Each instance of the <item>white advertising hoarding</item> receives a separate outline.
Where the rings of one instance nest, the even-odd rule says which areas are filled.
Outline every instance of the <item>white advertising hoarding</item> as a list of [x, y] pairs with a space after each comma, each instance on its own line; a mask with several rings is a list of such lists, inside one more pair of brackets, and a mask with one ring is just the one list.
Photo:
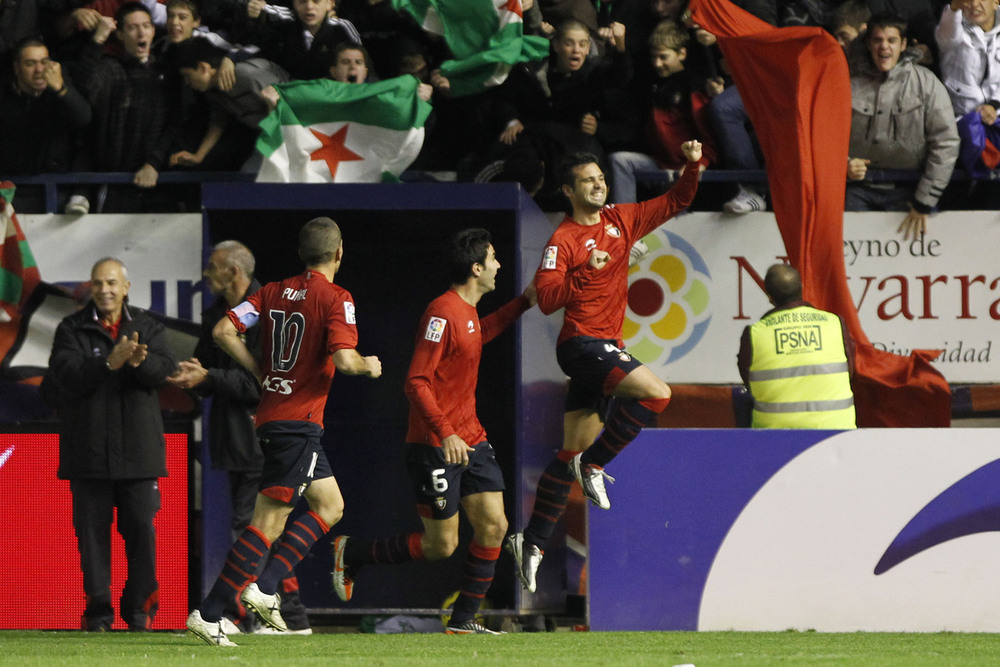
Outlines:
[[[1000, 269], [996, 268], [995, 249], [1000, 247], [1000, 211], [939, 213], [931, 218], [929, 232], [919, 241], [904, 241], [897, 230], [902, 215], [897, 213], [846, 213], [844, 225], [844, 254], [849, 284], [865, 333], [876, 347], [907, 355], [910, 349], [944, 349], [936, 364], [950, 383], [1000, 383], [1000, 349], [992, 346], [1000, 314]], [[736, 354], [742, 329], [771, 308], [758, 282], [769, 265], [784, 258], [784, 248], [772, 212], [735, 217], [714, 213], [693, 213], [673, 219], [647, 238], [651, 251], [629, 274], [629, 308], [623, 330], [628, 348], [666, 380], [677, 383], [737, 384]], [[132, 303], [176, 317], [197, 320], [201, 309], [200, 288], [202, 221], [199, 214], [149, 214], [141, 215], [89, 215], [78, 218], [58, 215], [19, 215], [44, 281], [71, 284], [87, 280], [94, 260], [109, 255], [120, 257], [130, 269]], [[538, 334], [554, 339], [561, 322], [561, 313], [544, 319]]]
[[202, 216], [198, 214], [93, 214], [81, 216], [23, 214], [18, 216], [43, 280], [50, 283], [72, 284], [88, 281], [94, 261], [111, 255], [122, 260], [128, 269], [131, 286], [129, 297], [130, 303], [173, 317], [198, 321], [202, 310], [200, 288], [202, 256]]
[[[876, 347], [907, 355], [911, 349], [944, 349], [936, 364], [950, 383], [1000, 383], [1000, 350], [992, 347], [1000, 314], [1000, 274], [995, 255], [1000, 245], [1000, 212], [943, 212], [932, 217], [927, 234], [919, 240], [904, 240], [897, 231], [902, 213], [845, 213], [844, 254], [849, 286], [865, 332]], [[679, 383], [740, 383], [735, 361], [741, 332], [771, 307], [758, 283], [768, 266], [784, 258], [785, 250], [772, 212], [735, 217], [716, 213], [691, 213], [670, 221], [646, 238], [652, 252], [630, 271], [629, 306], [623, 331], [627, 347], [668, 381]]]

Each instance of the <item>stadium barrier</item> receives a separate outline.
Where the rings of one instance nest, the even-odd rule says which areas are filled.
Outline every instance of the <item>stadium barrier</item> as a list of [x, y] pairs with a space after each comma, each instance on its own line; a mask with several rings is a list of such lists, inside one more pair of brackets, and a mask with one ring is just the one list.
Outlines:
[[845, 432], [764, 430], [647, 430], [614, 460], [615, 485], [610, 487], [611, 511], [589, 510], [589, 611], [592, 630], [820, 631], [825, 632], [998, 632], [1000, 625], [994, 606], [1000, 590], [992, 563], [1000, 542], [1000, 429], [863, 429]]
[[[59, 212], [59, 194], [66, 187], [84, 185], [100, 186], [133, 184], [134, 174], [125, 172], [66, 172], [9, 176], [4, 179], [20, 185], [33, 187], [40, 186], [44, 189], [45, 212]], [[244, 172], [162, 171], [158, 177], [158, 185], [190, 185], [224, 183], [253, 183], [256, 174]], [[763, 183], [768, 179], [764, 170], [739, 170], [709, 169], [701, 174], [701, 182], [722, 184], [749, 183]], [[919, 180], [921, 174], [917, 171], [870, 169], [865, 179], [870, 182], [911, 182]], [[638, 182], [653, 184], [671, 184], [679, 177], [678, 170], [639, 171], [636, 175]], [[952, 175], [952, 182], [1000, 180], [1000, 169], [971, 173], [957, 168]], [[450, 172], [404, 172], [399, 179], [405, 182], [421, 183], [434, 182], [452, 182], [441, 178], [441, 174]], [[92, 212], [102, 212], [98, 202], [92, 202]]]

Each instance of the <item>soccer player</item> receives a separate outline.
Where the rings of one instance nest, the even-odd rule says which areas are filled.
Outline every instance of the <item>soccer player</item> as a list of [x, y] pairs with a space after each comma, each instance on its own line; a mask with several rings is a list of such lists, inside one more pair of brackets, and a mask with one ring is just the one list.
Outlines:
[[627, 298], [627, 275], [630, 251], [634, 243], [691, 204], [697, 190], [701, 144], [693, 140], [681, 144], [687, 162], [680, 180], [666, 194], [642, 203], [604, 206], [609, 191], [595, 155], [572, 154], [561, 164], [561, 187], [572, 208], [572, 215], [565, 218], [550, 238], [535, 277], [539, 307], [545, 315], [565, 307], [564, 323], [557, 340], [557, 361], [570, 379], [564, 413], [564, 448], [545, 469], [539, 482], [533, 513], [525, 530], [508, 537], [507, 548], [514, 556], [523, 588], [533, 593], [544, 548], [566, 506], [573, 480], [580, 482], [585, 497], [603, 509], [611, 508], [604, 483], [606, 465], [667, 407], [671, 394], [667, 384], [623, 349], [622, 328]]
[[494, 290], [499, 265], [489, 233], [483, 229], [466, 229], [452, 238], [450, 249], [451, 289], [430, 303], [421, 319], [405, 387], [410, 406], [406, 457], [424, 531], [366, 542], [341, 536], [334, 539], [333, 587], [344, 602], [353, 596], [353, 577], [362, 565], [374, 563], [393, 564], [416, 560], [436, 560], [450, 557], [457, 547], [459, 536], [459, 505], [463, 506], [475, 532], [464, 565], [462, 586], [446, 629], [447, 634], [497, 634], [475, 620], [481, 601], [490, 586], [507, 527], [503, 503], [504, 482], [492, 448], [475, 412], [475, 395], [482, 345], [496, 337], [536, 302], [533, 282], [522, 294], [480, 321], [476, 307], [482, 296]]
[[[299, 255], [306, 265], [304, 274], [266, 285], [228, 313], [213, 329], [214, 338], [223, 350], [252, 372], [262, 384], [262, 394], [255, 417], [258, 438], [264, 455], [263, 473], [251, 523], [237, 539], [216, 582], [206, 598], [188, 617], [187, 628], [211, 645], [234, 646], [219, 623], [225, 606], [245, 586], [240, 600], [267, 625], [284, 632], [287, 628], [281, 616], [277, 584], [305, 557], [312, 545], [342, 517], [344, 501], [321, 444], [323, 412], [335, 370], [351, 375], [381, 376], [381, 363], [377, 357], [358, 354], [355, 308], [351, 294], [333, 282], [343, 257], [342, 237], [337, 223], [322, 216], [306, 223], [299, 234]], [[260, 324], [262, 360], [258, 361], [239, 337], [250, 327]], [[286, 519], [301, 496], [306, 498], [311, 510], [286, 528]], [[281, 537], [256, 582], [247, 584], [256, 575], [273, 542]]]

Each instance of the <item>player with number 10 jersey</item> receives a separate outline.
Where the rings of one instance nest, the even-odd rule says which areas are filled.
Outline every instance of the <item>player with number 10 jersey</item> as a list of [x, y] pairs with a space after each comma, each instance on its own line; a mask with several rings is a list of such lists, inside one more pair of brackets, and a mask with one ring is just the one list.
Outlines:
[[332, 355], [339, 350], [356, 348], [358, 340], [353, 299], [348, 291], [318, 273], [308, 270], [303, 274], [266, 285], [229, 313], [229, 318], [240, 333], [255, 325], [261, 327], [261, 351], [262, 393], [255, 419], [256, 426], [275, 421], [307, 421], [322, 425], [325, 404], [335, 370]]

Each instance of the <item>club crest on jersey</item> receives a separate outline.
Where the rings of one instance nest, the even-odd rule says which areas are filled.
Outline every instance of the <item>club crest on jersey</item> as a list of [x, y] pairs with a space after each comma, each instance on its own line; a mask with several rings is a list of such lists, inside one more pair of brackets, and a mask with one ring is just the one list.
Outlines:
[[435, 499], [434, 503], [438, 510], [444, 510], [447, 504], [446, 498], [440, 496]]
[[440, 342], [442, 338], [447, 322], [445, 319], [437, 317], [431, 317], [428, 323], [425, 333], [425, 339], [434, 342]]
[[355, 305], [351, 302], [344, 302], [345, 319], [348, 324], [356, 324]]
[[620, 352], [619, 356], [620, 360], [624, 362], [628, 362], [631, 360], [631, 356], [627, 353], [623, 351], [624, 352]]
[[549, 246], [544, 249], [542, 267], [544, 269], [556, 269], [556, 263], [558, 250], [557, 246]]
[[605, 226], [605, 230], [608, 235], [618, 239], [621, 235], [621, 232], [617, 227], [610, 223]]

